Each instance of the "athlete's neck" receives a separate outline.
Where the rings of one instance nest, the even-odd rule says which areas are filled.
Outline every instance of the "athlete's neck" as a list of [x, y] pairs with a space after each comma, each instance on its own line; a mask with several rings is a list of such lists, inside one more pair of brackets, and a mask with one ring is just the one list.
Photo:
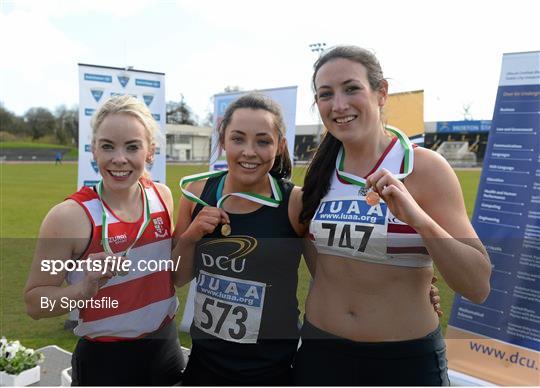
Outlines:
[[370, 172], [376, 164], [390, 143], [392, 138], [385, 134], [382, 130], [378, 130], [375, 135], [364, 139], [360, 142], [351, 143], [344, 142], [343, 146], [345, 154], [344, 171], [359, 176], [364, 176]]
[[225, 178], [223, 189], [223, 194], [227, 194], [235, 192], [248, 192], [267, 196], [271, 195], [271, 187], [267, 175], [257, 182], [253, 184], [247, 185], [235, 179], [229, 172]]
[[113, 190], [109, 189], [104, 181], [103, 185], [102, 200], [107, 203], [110, 208], [114, 210], [120, 210], [133, 209], [136, 205], [137, 209], [140, 201], [141, 196], [141, 192], [140, 187], [138, 182], [130, 187], [123, 190]]

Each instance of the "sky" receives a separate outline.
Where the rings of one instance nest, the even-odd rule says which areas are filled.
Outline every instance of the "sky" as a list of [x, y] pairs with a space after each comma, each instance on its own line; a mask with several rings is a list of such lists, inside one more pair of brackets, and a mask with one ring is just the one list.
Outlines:
[[131, 66], [135, 69], [165, 73], [166, 100], [179, 101], [181, 97], [202, 120], [212, 109], [211, 97], [229, 86], [240, 86], [244, 91], [298, 85], [296, 123], [309, 124], [318, 122], [310, 82], [313, 64], [318, 54], [311, 51], [309, 45], [313, 43], [325, 43], [327, 47], [340, 44], [353, 44], [372, 50], [378, 57], [390, 86], [390, 93], [424, 89], [424, 121], [463, 120], [465, 105], [474, 120], [492, 119], [503, 53], [540, 50], [540, 31], [538, 22], [540, 0], [456, 0], [448, 1], [426, 0], [376, 1], [352, 0], [269, 1], [143, 0], [0, 0], [0, 39], [2, 54], [0, 62], [0, 102], [7, 109], [20, 115], [30, 108], [40, 106], [53, 110], [60, 105], [72, 106], [78, 103], [78, 63], [117, 67]]

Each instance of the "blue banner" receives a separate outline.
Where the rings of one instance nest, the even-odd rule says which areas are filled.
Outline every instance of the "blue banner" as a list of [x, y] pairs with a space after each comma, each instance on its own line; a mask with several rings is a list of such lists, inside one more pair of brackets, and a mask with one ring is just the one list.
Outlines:
[[84, 76], [84, 80], [89, 81], [94, 81], [98, 82], [111, 83], [112, 81], [112, 77], [108, 75], [97, 74], [85, 73]]
[[137, 86], [144, 86], [156, 88], [160, 88], [160, 81], [143, 79], [137, 79], [136, 78], [135, 83]]
[[467, 120], [465, 121], [444, 121], [436, 123], [436, 129], [437, 133], [460, 133], [483, 132], [489, 132], [491, 125], [491, 121], [487, 120]]
[[489, 253], [493, 266], [490, 297], [481, 305], [474, 304], [456, 294], [449, 324], [458, 328], [540, 352], [540, 137], [540, 84], [518, 85], [503, 83], [498, 90], [494, 114], [472, 221], [474, 227]]
[[387, 207], [387, 203], [381, 203], [374, 206], [369, 205], [363, 200], [344, 200], [322, 201], [314, 217], [315, 220], [328, 221], [335, 221], [373, 224], [384, 225], [386, 220]]

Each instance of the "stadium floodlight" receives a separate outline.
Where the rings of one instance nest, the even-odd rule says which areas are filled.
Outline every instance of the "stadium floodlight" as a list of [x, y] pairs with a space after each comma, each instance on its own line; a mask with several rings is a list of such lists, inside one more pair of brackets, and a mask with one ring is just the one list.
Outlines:
[[310, 48], [312, 52], [319, 53], [319, 55], [325, 50], [326, 44], [327, 43], [321, 43], [317, 42], [319, 43], [314, 43], [309, 45]]

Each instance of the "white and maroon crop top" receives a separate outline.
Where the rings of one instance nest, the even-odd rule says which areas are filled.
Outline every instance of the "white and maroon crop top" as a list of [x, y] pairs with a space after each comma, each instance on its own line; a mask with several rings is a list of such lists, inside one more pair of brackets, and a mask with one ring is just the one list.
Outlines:
[[[336, 172], [333, 176], [329, 190], [321, 202], [310, 223], [310, 237], [319, 253], [343, 257], [381, 264], [410, 267], [425, 267], [432, 266], [432, 262], [421, 237], [413, 228], [397, 219], [389, 210], [386, 203], [381, 199], [377, 205], [371, 206], [366, 203], [365, 196], [368, 192], [365, 188], [349, 183], [341, 179]], [[368, 176], [379, 169], [384, 168], [395, 174], [402, 172], [404, 155], [404, 149], [396, 137], [392, 141]]]

